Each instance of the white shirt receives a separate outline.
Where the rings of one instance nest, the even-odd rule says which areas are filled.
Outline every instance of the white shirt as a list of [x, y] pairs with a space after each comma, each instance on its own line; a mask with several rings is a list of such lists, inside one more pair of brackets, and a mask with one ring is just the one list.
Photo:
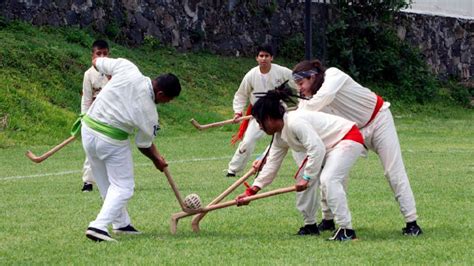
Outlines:
[[[91, 106], [87, 114], [94, 119], [125, 131], [131, 134], [137, 129], [135, 141], [136, 145], [140, 148], [146, 148], [150, 147], [159, 127], [157, 110], [154, 101], [154, 93], [151, 81], [148, 77], [144, 76], [134, 64], [125, 59], [98, 58], [96, 61], [96, 66], [99, 72], [112, 76], [111, 80], [108, 82]], [[112, 142], [117, 143], [117, 141]]]
[[[325, 71], [324, 81], [321, 87], [313, 97], [309, 100], [300, 100], [298, 107], [299, 109], [315, 111], [321, 111], [340, 116], [352, 121], [356, 122], [357, 126], [360, 128], [366, 125], [373, 113], [377, 101], [376, 94], [367, 88], [362, 86], [356, 82], [347, 74], [336, 68], [330, 68]], [[389, 103], [385, 103], [383, 109], [388, 108]]]
[[83, 84], [83, 88], [81, 102], [81, 113], [86, 113], [90, 107], [93, 101], [97, 96], [101, 89], [107, 84], [108, 80], [105, 74], [100, 73], [92, 66], [84, 73]]
[[304, 175], [314, 178], [318, 175], [324, 160], [327, 151], [334, 147], [351, 129], [356, 124], [341, 117], [320, 112], [306, 111], [298, 110], [284, 114], [284, 126], [281, 132], [275, 133], [273, 142], [270, 149], [268, 157], [262, 170], [254, 182], [253, 185], [263, 188], [271, 183], [275, 177], [289, 148], [298, 152], [305, 152], [309, 158], [304, 169]]
[[252, 68], [244, 77], [237, 91], [234, 96], [233, 103], [233, 107], [234, 113], [243, 113], [245, 107], [250, 100], [251, 105], [256, 102], [257, 98], [253, 93], [258, 92], [266, 92], [273, 89], [281, 84], [287, 80], [292, 81], [292, 71], [285, 67], [275, 64], [271, 64], [270, 71], [262, 76], [262, 74], [260, 71], [259, 66]]

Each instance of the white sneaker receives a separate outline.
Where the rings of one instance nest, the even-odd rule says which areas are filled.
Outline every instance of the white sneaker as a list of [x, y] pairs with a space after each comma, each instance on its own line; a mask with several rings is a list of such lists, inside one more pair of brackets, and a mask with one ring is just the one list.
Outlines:
[[107, 232], [96, 228], [90, 227], [88, 227], [86, 231], [86, 237], [96, 242], [106, 241], [117, 242], [117, 240], [113, 239]]

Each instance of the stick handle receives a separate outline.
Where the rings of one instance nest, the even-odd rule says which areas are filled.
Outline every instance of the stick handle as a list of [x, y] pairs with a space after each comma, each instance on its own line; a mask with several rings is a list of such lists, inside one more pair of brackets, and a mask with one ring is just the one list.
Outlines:
[[164, 173], [167, 178], [168, 182], [170, 185], [183, 211], [189, 210], [185, 206], [180, 193], [178, 189], [176, 184], [171, 176], [170, 171], [169, 173], [168, 167], [165, 167], [163, 170]]
[[53, 148], [42, 155], [38, 157], [39, 156], [34, 155], [30, 150], [27, 151], [25, 155], [31, 160], [36, 163], [39, 163], [43, 161], [51, 156], [58, 151], [71, 142], [75, 140], [76, 137], [75, 136], [71, 136], [65, 140], [61, 143], [54, 147]]
[[[248, 116], [243, 116], [235, 120], [234, 119], [230, 119], [222, 121], [206, 124], [202, 125], [195, 120], [196, 119], [191, 119], [190, 121], [193, 125], [195, 127], [199, 130], [204, 130], [209, 128], [218, 127], [230, 124], [241, 122], [241, 121], [250, 119], [253, 117], [250, 115], [246, 115]], [[292, 111], [298, 109], [295, 107], [290, 107], [292, 108], [288, 108], [287, 111]]]
[[244, 116], [239, 118], [235, 120], [234, 119], [230, 119], [222, 121], [212, 123], [203, 125], [199, 124], [195, 119], [191, 119], [191, 123], [198, 129], [200, 130], [204, 130], [209, 128], [218, 127], [226, 125], [240, 122], [244, 120], [247, 120], [253, 117], [250, 115], [246, 116]]
[[[254, 195], [243, 198], [242, 201], [246, 202], [250, 202], [256, 200], [265, 198], [273, 196], [290, 192], [296, 191], [296, 187], [294, 186], [289, 186], [291, 187], [282, 188], [273, 190], [259, 194]], [[237, 205], [238, 201], [236, 200], [231, 200], [229, 201], [217, 204], [201, 209], [202, 212], [208, 212], [219, 209], [224, 208], [235, 205]]]

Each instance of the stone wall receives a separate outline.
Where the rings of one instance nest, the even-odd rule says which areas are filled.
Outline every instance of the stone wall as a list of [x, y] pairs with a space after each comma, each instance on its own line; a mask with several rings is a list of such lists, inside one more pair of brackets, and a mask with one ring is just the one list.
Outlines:
[[[93, 29], [129, 45], [141, 44], [149, 36], [154, 37], [164, 44], [173, 46], [180, 50], [206, 50], [225, 55], [253, 55], [254, 47], [265, 42], [272, 43], [277, 49], [283, 40], [297, 33], [302, 33], [304, 28], [304, 4], [299, 1], [269, 0], [251, 0], [247, 1], [229, 0], [67, 0], [0, 0], [0, 15], [7, 19], [21, 19], [36, 25], [76, 25]], [[474, 71], [473, 60], [474, 48], [474, 20], [461, 19], [406, 13], [400, 13], [397, 19], [399, 37], [420, 48], [427, 61], [432, 67], [433, 71], [442, 77], [454, 76], [464, 80], [472, 79]], [[313, 10], [316, 36], [322, 36], [327, 13], [323, 4], [315, 4]], [[320, 45], [315, 53], [319, 55], [324, 54], [324, 45]]]
[[253, 54], [252, 49], [259, 44], [266, 42], [277, 44], [280, 39], [302, 30], [304, 5], [291, 1], [249, 1], [242, 3], [235, 1], [205, 0], [65, 0], [0, 0], [0, 15], [8, 19], [20, 19], [28, 21], [35, 25], [78, 25], [82, 27], [90, 27], [95, 30], [116, 38], [130, 45], [141, 44], [146, 36], [153, 36], [162, 43], [173, 46], [181, 50], [192, 50], [205, 49], [222, 54], [231, 55]]
[[407, 41], [414, 46], [419, 48], [424, 56], [427, 62], [431, 67], [433, 72], [442, 78], [455, 77], [464, 80], [473, 80], [474, 70], [474, 20], [462, 19], [461, 18], [447, 17], [401, 12], [397, 16], [398, 37]]

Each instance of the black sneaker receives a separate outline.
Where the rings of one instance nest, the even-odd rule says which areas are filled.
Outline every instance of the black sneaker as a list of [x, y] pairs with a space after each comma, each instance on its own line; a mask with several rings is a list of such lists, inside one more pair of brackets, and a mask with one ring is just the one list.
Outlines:
[[402, 228], [402, 234], [405, 235], [414, 236], [418, 236], [422, 234], [423, 233], [421, 228], [417, 225], [416, 221], [412, 222], [406, 224], [408, 225], [404, 228]]
[[226, 177], [235, 177], [236, 175], [236, 174], [231, 172], [227, 172]]
[[116, 234], [128, 234], [137, 235], [142, 233], [136, 229], [130, 224], [126, 226], [121, 228], [115, 229], [113, 229], [113, 232]]
[[111, 237], [107, 232], [96, 228], [90, 227], [88, 227], [86, 231], [86, 237], [96, 242], [107, 241], [116, 242], [116, 240], [112, 238]]
[[93, 189], [93, 185], [90, 183], [84, 182], [83, 186], [81, 191], [84, 192], [91, 192]]
[[301, 227], [297, 233], [297, 235], [319, 235], [320, 233], [318, 229], [318, 227], [316, 223], [314, 224], [308, 224], [303, 227]]
[[322, 222], [318, 224], [318, 227], [319, 231], [323, 232], [324, 231], [334, 231], [335, 229], [335, 224], [333, 219], [329, 220], [322, 219], [321, 221]]
[[327, 240], [334, 241], [344, 241], [353, 240], [357, 239], [355, 231], [352, 229], [347, 229], [339, 228], [330, 239]]

